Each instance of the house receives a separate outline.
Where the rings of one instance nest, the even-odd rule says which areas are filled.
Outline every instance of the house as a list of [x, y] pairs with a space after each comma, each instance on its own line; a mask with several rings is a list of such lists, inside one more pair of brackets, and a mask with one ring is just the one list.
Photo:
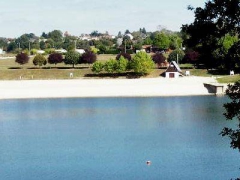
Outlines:
[[60, 53], [67, 53], [67, 50], [63, 49], [56, 49], [55, 52]]
[[43, 50], [37, 50], [37, 54], [42, 54], [46, 52]]
[[165, 72], [165, 77], [168, 78], [178, 78], [180, 75], [182, 71], [181, 70], [177, 63], [175, 61], [171, 61], [173, 62], [170, 62], [169, 66]]
[[75, 51], [79, 53], [80, 54], [86, 53], [85, 52], [85, 50], [83, 49], [75, 49]]

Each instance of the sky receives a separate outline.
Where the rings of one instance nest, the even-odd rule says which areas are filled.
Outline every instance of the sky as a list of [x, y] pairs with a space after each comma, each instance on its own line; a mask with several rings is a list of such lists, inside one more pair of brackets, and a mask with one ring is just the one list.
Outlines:
[[188, 10], [186, 6], [191, 5], [194, 7], [204, 7], [205, 0], [106, 0], [102, 1], [98, 0], [0, 0], [0, 37], [16, 38], [25, 33], [33, 33], [39, 37], [43, 32], [47, 33], [54, 30], [68, 31], [69, 34], [78, 36], [84, 33], [90, 33], [95, 30], [102, 33], [107, 32], [112, 35], [117, 35], [120, 30], [123, 34], [127, 28], [130, 31], [136, 31], [144, 27], [148, 31], [157, 31], [159, 25], [173, 31], [180, 31], [182, 24], [188, 24], [194, 21], [194, 13]]

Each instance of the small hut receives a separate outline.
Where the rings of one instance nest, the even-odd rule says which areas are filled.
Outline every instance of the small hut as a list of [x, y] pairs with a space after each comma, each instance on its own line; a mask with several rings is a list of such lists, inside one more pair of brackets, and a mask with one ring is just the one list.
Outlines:
[[174, 61], [173, 61], [169, 63], [169, 66], [165, 72], [165, 77], [168, 78], [178, 78], [182, 72], [180, 68], [176, 62]]

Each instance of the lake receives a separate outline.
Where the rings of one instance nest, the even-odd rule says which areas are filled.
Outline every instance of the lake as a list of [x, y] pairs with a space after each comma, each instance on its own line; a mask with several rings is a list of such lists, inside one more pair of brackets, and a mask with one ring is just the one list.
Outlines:
[[[240, 153], [236, 150], [231, 149], [228, 138], [222, 138], [219, 134], [224, 126], [234, 125], [234, 122], [226, 121], [223, 115], [224, 109], [222, 105], [229, 100], [225, 97], [205, 96], [195, 96], [191, 97], [114, 98], [79, 98], [47, 99], [5, 100], [0, 100], [0, 180], [79, 180], [84, 179], [97, 180], [114, 179], [134, 180], [157, 179], [170, 180], [174, 179], [209, 180], [227, 180], [240, 177]], [[147, 165], [145, 161], [151, 161], [151, 165]]]

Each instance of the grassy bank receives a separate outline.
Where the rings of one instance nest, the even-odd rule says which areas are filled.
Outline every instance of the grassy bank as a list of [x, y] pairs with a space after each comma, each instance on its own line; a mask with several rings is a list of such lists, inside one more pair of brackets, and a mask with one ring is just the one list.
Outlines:
[[[12, 80], [23, 79], [68, 79], [91, 78], [133, 78], [135, 77], [128, 73], [110, 75], [106, 74], [96, 75], [92, 73], [90, 66], [85, 64], [77, 65], [73, 69], [71, 65], [67, 65], [63, 63], [60, 63], [56, 65], [57, 66], [48, 64], [40, 68], [33, 65], [32, 61], [34, 57], [31, 57], [28, 63], [22, 66], [15, 62], [15, 58], [14, 57], [10, 59], [6, 58], [4, 59], [0, 59], [0, 80]], [[240, 75], [228, 76], [228, 72], [216, 71], [209, 71], [206, 69], [195, 69], [189, 64], [180, 65], [184, 74], [188, 70], [192, 76], [213, 77], [211, 76], [217, 77], [218, 83], [231, 83], [240, 80]], [[163, 76], [166, 68], [159, 69], [155, 68], [147, 77], [151, 77], [151, 78]], [[110, 59], [115, 59], [116, 55], [102, 54], [97, 56], [98, 61], [104, 62]], [[70, 73], [73, 73], [73, 77], [70, 77]]]

